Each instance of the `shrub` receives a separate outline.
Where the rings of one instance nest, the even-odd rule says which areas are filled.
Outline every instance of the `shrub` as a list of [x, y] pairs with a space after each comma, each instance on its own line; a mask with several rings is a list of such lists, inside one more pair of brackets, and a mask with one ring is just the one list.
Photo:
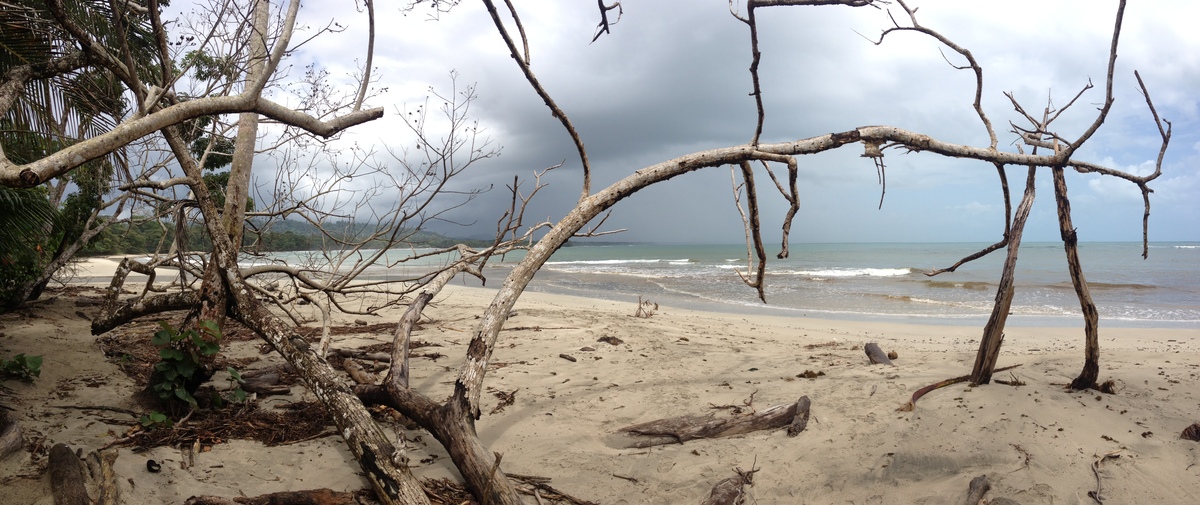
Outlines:
[[222, 337], [219, 327], [212, 321], [201, 321], [198, 325], [199, 330], [177, 330], [166, 322], [159, 322], [162, 329], [153, 335], [152, 344], [161, 347], [159, 353], [161, 361], [154, 366], [155, 373], [151, 380], [151, 389], [165, 402], [184, 402], [194, 407], [198, 404], [192, 393], [212, 374], [202, 365], [202, 357], [214, 356], [220, 350], [218, 342]]
[[0, 375], [18, 379], [25, 381], [31, 381], [35, 378], [40, 376], [40, 368], [43, 360], [41, 356], [27, 356], [23, 353], [17, 355], [10, 359], [4, 360], [0, 360]]

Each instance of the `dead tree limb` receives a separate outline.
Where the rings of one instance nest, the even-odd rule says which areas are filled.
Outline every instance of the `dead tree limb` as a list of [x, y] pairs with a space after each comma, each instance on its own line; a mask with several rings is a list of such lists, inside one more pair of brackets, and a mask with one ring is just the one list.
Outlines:
[[994, 373], [1004, 336], [1003, 332], [1015, 292], [1015, 275], [1018, 253], [1025, 224], [1030, 214], [1036, 193], [1035, 182], [1036, 170], [1032, 166], [1028, 168], [1024, 195], [1016, 211], [1007, 240], [1007, 253], [989, 320], [985, 325], [973, 369], [970, 377], [973, 384], [987, 384]]
[[[908, 402], [895, 410], [902, 412], [909, 412], [915, 410], [915, 404], [919, 398], [932, 391], [955, 384], [965, 382], [973, 376], [965, 375], [950, 379], [944, 380], [919, 389], [913, 394], [909, 402]], [[1000, 368], [995, 370], [997, 372], [1009, 370], [1020, 366], [1020, 364]]]
[[640, 448], [684, 442], [704, 438], [719, 438], [757, 431], [789, 427], [789, 437], [798, 434], [806, 425], [812, 403], [807, 396], [803, 396], [796, 403], [777, 405], [753, 414], [723, 418], [711, 416], [684, 416], [662, 419], [621, 428], [617, 432], [634, 437], [629, 446]]
[[1084, 316], [1085, 346], [1085, 359], [1083, 369], [1070, 385], [1071, 390], [1081, 390], [1091, 388], [1097, 381], [1099, 370], [1099, 352], [1098, 329], [1099, 316], [1083, 273], [1078, 252], [1078, 240], [1076, 232], [1072, 224], [1070, 208], [1063, 167], [1053, 167], [1052, 170], [1060, 231], [1066, 255], [1070, 277]]
[[[524, 75], [527, 81], [551, 111], [552, 115], [560, 121], [574, 143], [582, 165], [584, 178], [582, 187], [581, 200], [590, 194], [591, 180], [591, 169], [589, 159], [582, 139], [566, 114], [555, 102], [534, 74], [530, 65], [528, 56], [527, 41], [525, 44], [526, 50], [523, 58], [504, 25], [492, 0], [484, 0], [485, 5], [498, 31]], [[512, 6], [508, 4], [514, 20], [524, 40], [524, 29]]]
[[1003, 234], [1001, 240], [961, 259], [950, 267], [942, 268], [925, 273], [925, 275], [930, 277], [949, 272], [954, 272], [959, 266], [983, 257], [995, 251], [1008, 245], [1012, 227], [1012, 212], [1010, 192], [1007, 177], [1004, 166], [1000, 164], [995, 165], [1000, 180], [1005, 210], [1005, 221]]
[[277, 492], [251, 497], [239, 497], [231, 499], [214, 496], [194, 496], [187, 499], [183, 504], [188, 505], [353, 505], [357, 504], [353, 493], [339, 492], [323, 488], [314, 490]]

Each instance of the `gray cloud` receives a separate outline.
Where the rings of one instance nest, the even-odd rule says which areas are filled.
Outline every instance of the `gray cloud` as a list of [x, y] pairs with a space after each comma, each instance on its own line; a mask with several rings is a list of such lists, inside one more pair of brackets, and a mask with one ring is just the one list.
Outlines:
[[[518, 5], [529, 34], [534, 71], [583, 136], [594, 170], [595, 190], [648, 165], [694, 151], [747, 142], [753, 132], [755, 116], [749, 72], [750, 52], [747, 28], [729, 16], [725, 2], [627, 2], [624, 19], [593, 45], [590, 41], [597, 18], [594, 5], [583, 2]], [[764, 99], [767, 109], [764, 141], [790, 140], [871, 124], [887, 124], [920, 131], [944, 140], [986, 146], [987, 136], [972, 108], [974, 75], [950, 67], [930, 39], [911, 33], [894, 33], [879, 47], [867, 41], [890, 23], [879, 10], [826, 7], [760, 10]], [[542, 180], [550, 185], [529, 211], [531, 218], [560, 218], [576, 201], [582, 174], [571, 140], [523, 79], [481, 6], [466, 2], [437, 22], [381, 8], [378, 63], [382, 85], [390, 89], [379, 101], [396, 105], [421, 100], [428, 86], [445, 87], [450, 69], [460, 72], [460, 83], [478, 83], [475, 116], [503, 149], [501, 157], [483, 163], [457, 183], [459, 188], [508, 184], [514, 175], [530, 180], [533, 171], [565, 162]], [[802, 207], [793, 238], [802, 241], [986, 241], [998, 238], [1003, 221], [1000, 212], [966, 212], [1003, 208], [993, 167], [923, 154], [888, 153], [888, 192], [883, 211], [876, 210], [880, 190], [873, 165], [851, 147], [801, 160]], [[972, 50], [985, 69], [984, 103], [1004, 150], [1015, 150], [1008, 121], [1022, 122], [1001, 92], [1012, 91], [1031, 114], [1040, 115], [1049, 94], [1055, 106], [1064, 106], [1090, 79], [1097, 86], [1057, 122], [1068, 137], [1080, 134], [1093, 119], [1102, 90], [1114, 5], [1092, 2], [1009, 2], [991, 5], [929, 4], [919, 11], [922, 22]], [[1162, 115], [1175, 122], [1175, 135], [1161, 184], [1172, 197], [1154, 209], [1152, 240], [1200, 240], [1193, 216], [1200, 215], [1200, 190], [1195, 183], [1200, 159], [1196, 84], [1200, 82], [1200, 63], [1189, 55], [1200, 54], [1200, 37], [1189, 25], [1200, 7], [1188, 1], [1131, 4], [1128, 10], [1116, 78], [1117, 101], [1109, 121], [1080, 155], [1118, 167], [1140, 166], [1157, 155], [1158, 136], [1131, 74], [1136, 67], [1147, 81]], [[733, 207], [728, 170], [712, 169], [651, 188], [618, 206], [609, 225], [630, 230], [616, 239], [697, 242], [738, 242], [742, 223]], [[1118, 181], [1096, 182], [1096, 176], [1071, 175], [1070, 184], [1083, 240], [1139, 240], [1141, 202], [1117, 196]], [[487, 235], [508, 195], [496, 189], [452, 214], [457, 221], [481, 223], [477, 227], [440, 230], [454, 235]], [[390, 106], [388, 117], [347, 134], [347, 141], [392, 143], [409, 139]], [[1030, 225], [1029, 240], [1056, 240], [1050, 184], [1041, 176], [1038, 211]], [[298, 56], [347, 71], [345, 36], [307, 46]], [[336, 15], [353, 27], [362, 20], [322, 4], [305, 14], [314, 20]], [[769, 227], [777, 227], [785, 206], [763, 188]], [[1015, 198], [1025, 171], [1009, 169]]]

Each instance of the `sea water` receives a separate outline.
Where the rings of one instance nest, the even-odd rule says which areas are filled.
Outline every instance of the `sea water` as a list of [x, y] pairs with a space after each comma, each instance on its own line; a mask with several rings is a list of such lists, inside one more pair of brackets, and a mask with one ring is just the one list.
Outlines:
[[[639, 296], [665, 306], [715, 311], [863, 320], [887, 320], [943, 324], [981, 325], [988, 319], [994, 303], [1006, 251], [1001, 249], [949, 272], [930, 277], [925, 273], [949, 266], [989, 245], [968, 243], [855, 243], [847, 244], [793, 244], [787, 259], [777, 259], [778, 246], [768, 250], [764, 303], [742, 279], [750, 276], [745, 245], [674, 245], [640, 244], [575, 245], [559, 249], [536, 275], [528, 290], [630, 302], [631, 314]], [[1085, 277], [1104, 326], [1200, 328], [1200, 243], [1151, 243], [1148, 258], [1143, 260], [1141, 243], [1080, 243], [1079, 252]], [[1008, 324], [1031, 326], [1073, 326], [1083, 324], [1079, 302], [1071, 281], [1062, 243], [1022, 243], [1015, 273], [1015, 293]], [[426, 256], [414, 261], [399, 261], [414, 253], [426, 253], [430, 250], [390, 250], [382, 262], [364, 273], [369, 279], [413, 279], [437, 270], [453, 259], [453, 254]], [[493, 258], [485, 272], [489, 286], [497, 286], [523, 256], [520, 252]], [[313, 253], [275, 253], [269, 259], [294, 265], [329, 263]], [[344, 270], [351, 269], [356, 256], [341, 265]], [[463, 283], [478, 285], [478, 281], [464, 277]], [[250, 259], [245, 266], [264, 261]]]
[[[987, 244], [947, 243], [854, 244], [793, 244], [787, 259], [777, 259], [769, 249], [765, 279], [765, 304], [738, 274], [750, 275], [745, 245], [680, 245], [616, 244], [566, 247], [555, 253], [535, 279], [530, 289], [635, 302], [638, 296], [669, 306], [710, 310], [851, 319], [876, 319], [955, 324], [982, 324], [992, 311], [1006, 251], [1001, 249], [955, 270], [930, 277], [925, 273], [952, 265], [960, 259], [984, 248]], [[1151, 243], [1148, 258], [1143, 260], [1141, 243], [1082, 243], [1079, 252], [1084, 275], [1104, 325], [1148, 327], [1200, 327], [1200, 243]], [[1008, 324], [1065, 326], [1082, 324], [1080, 305], [1068, 272], [1062, 243], [1023, 243], [1020, 249], [1015, 276], [1015, 295]]]

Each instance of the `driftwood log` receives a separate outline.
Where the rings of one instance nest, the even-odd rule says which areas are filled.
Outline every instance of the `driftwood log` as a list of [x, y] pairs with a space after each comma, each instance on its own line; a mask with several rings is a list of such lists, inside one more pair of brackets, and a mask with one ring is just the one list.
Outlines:
[[48, 472], [51, 479], [52, 494], [55, 505], [90, 505], [91, 501], [87, 491], [84, 464], [66, 444], [60, 443], [53, 445], [49, 452]]
[[17, 422], [4, 410], [0, 408], [0, 461], [2, 461], [11, 455], [23, 449], [24, 441], [21, 429]]
[[277, 368], [259, 370], [242, 374], [243, 382], [241, 385], [242, 389], [250, 393], [254, 393], [260, 396], [279, 395], [290, 393], [291, 388], [287, 385], [281, 384], [281, 373]]
[[617, 432], [634, 437], [629, 446], [640, 448], [684, 442], [704, 438], [719, 438], [756, 431], [788, 427], [788, 436], [795, 436], [806, 427], [810, 412], [811, 402], [807, 396], [803, 396], [796, 403], [779, 405], [752, 414], [723, 418], [717, 418], [711, 415], [705, 416], [682, 416], [657, 420], [621, 428]]
[[99, 453], [93, 451], [81, 459], [67, 444], [60, 443], [53, 445], [49, 453], [48, 470], [51, 480], [52, 494], [55, 505], [116, 505], [119, 501], [117, 493], [116, 480], [113, 466], [118, 453], [114, 450], [106, 450]]
[[883, 364], [891, 366], [895, 366], [891, 359], [881, 349], [876, 343], [867, 343], [864, 347], [864, 351], [872, 364]]
[[313, 490], [278, 492], [252, 497], [239, 497], [230, 499], [216, 496], [194, 496], [185, 501], [185, 505], [353, 505], [357, 504], [352, 493], [338, 492], [323, 488]]

